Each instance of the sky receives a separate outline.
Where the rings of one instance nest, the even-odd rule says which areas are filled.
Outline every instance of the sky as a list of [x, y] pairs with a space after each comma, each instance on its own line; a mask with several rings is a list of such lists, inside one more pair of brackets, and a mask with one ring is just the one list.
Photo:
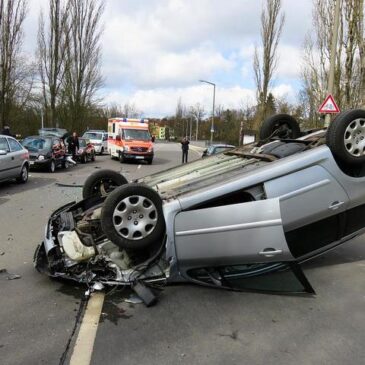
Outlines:
[[[213, 87], [198, 81], [202, 79], [216, 83], [216, 104], [226, 108], [237, 108], [253, 104], [255, 99], [255, 87], [252, 63], [255, 45], [260, 46], [260, 15], [263, 3], [259, 0], [105, 0], [105, 10], [103, 15], [102, 62], [101, 68], [104, 79], [104, 86], [99, 92], [105, 105], [132, 103], [142, 112], [142, 117], [162, 117], [174, 114], [178, 100], [187, 106], [198, 104], [203, 105], [208, 115], [212, 110]], [[302, 61], [302, 50], [304, 39], [311, 29], [312, 0], [282, 0], [282, 9], [285, 14], [285, 22], [278, 50], [278, 63], [271, 89], [275, 97], [285, 97], [294, 103], [300, 89], [300, 76]], [[38, 18], [41, 7], [47, 12], [48, 0], [28, 0], [29, 10], [25, 25], [24, 51], [31, 57], [35, 55]]]

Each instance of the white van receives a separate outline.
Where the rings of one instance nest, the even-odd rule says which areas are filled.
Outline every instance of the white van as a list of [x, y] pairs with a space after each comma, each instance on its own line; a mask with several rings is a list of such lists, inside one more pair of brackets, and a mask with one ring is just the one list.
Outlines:
[[94, 145], [95, 149], [95, 152], [101, 155], [106, 151], [107, 151], [107, 145], [108, 135], [106, 131], [102, 130], [87, 130], [83, 135], [82, 137], [90, 140], [90, 142]]

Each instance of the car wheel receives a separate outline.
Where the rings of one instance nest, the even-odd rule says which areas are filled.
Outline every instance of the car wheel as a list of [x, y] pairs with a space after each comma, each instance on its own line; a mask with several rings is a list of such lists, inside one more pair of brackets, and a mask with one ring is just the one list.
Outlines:
[[104, 151], [104, 148], [102, 146], [100, 153], [100, 155], [103, 155]]
[[21, 172], [19, 176], [16, 180], [17, 182], [22, 183], [26, 183], [28, 181], [29, 173], [29, 169], [27, 165], [23, 165]]
[[263, 140], [274, 137], [278, 137], [284, 139], [295, 139], [301, 136], [299, 125], [295, 118], [287, 114], [278, 114], [269, 117], [264, 121], [260, 129], [259, 138]]
[[331, 123], [328, 128], [326, 136], [326, 142], [334, 156], [339, 160], [346, 164], [355, 165], [359, 165], [365, 163], [365, 110], [359, 109], [354, 109], [343, 112], [337, 115], [335, 119]]
[[125, 161], [125, 159], [122, 153], [120, 151], [119, 153], [119, 159], [120, 163], [124, 163]]
[[161, 198], [157, 192], [146, 186], [139, 184], [128, 184], [115, 189], [106, 199], [103, 206], [101, 216], [101, 226], [104, 232], [109, 239], [120, 248], [129, 249], [141, 249], [152, 245], [161, 240], [165, 231], [165, 223], [163, 215]]
[[124, 176], [117, 172], [112, 170], [101, 170], [94, 173], [87, 178], [84, 185], [82, 194], [84, 199], [93, 196], [105, 196], [112, 192], [115, 189], [120, 186], [128, 183], [127, 179]]
[[150, 166], [151, 165], [153, 160], [154, 159], [148, 159], [147, 162]]
[[56, 164], [54, 160], [51, 160], [49, 165], [49, 169], [48, 167], [49, 172], [54, 173], [56, 169]]
[[86, 155], [85, 154], [81, 156], [81, 163], [85, 164], [87, 161]]

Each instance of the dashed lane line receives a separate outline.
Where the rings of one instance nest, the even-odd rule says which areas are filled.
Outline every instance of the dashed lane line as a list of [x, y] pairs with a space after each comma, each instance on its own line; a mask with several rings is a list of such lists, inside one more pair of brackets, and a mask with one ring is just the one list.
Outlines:
[[80, 328], [76, 342], [74, 348], [70, 361], [70, 365], [89, 365], [91, 361], [94, 343], [97, 331], [99, 320], [103, 305], [105, 294], [101, 292], [94, 292], [91, 296], [88, 302], [87, 306]]

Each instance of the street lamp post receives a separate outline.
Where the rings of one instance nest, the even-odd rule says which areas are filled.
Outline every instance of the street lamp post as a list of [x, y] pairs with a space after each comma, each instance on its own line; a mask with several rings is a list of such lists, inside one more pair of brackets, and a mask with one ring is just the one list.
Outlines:
[[204, 80], [199, 80], [200, 82], [209, 84], [213, 86], [213, 106], [212, 115], [211, 132], [210, 144], [212, 144], [213, 140], [214, 127], [214, 123], [215, 107], [215, 96], [216, 84], [212, 82]]

